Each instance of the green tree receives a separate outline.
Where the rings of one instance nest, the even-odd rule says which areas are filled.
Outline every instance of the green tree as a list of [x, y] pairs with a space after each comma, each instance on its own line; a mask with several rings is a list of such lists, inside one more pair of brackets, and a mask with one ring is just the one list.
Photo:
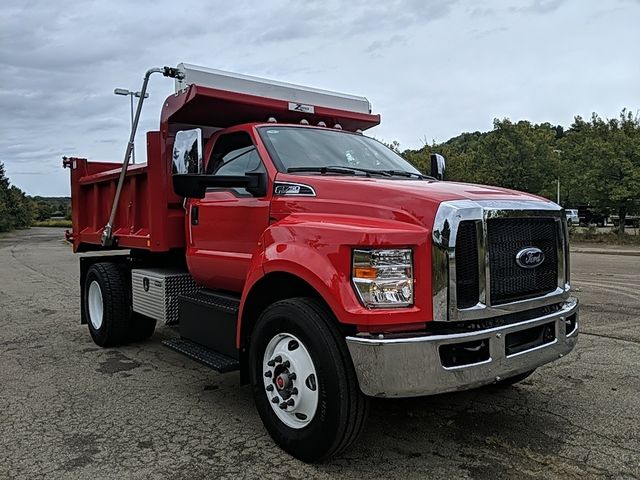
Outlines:
[[34, 202], [29, 198], [17, 187], [11, 185], [5, 174], [4, 164], [0, 163], [0, 231], [8, 231], [17, 228], [28, 228], [33, 221], [34, 215]]
[[11, 218], [9, 214], [8, 204], [8, 200], [9, 183], [8, 179], [5, 174], [4, 164], [0, 163], [0, 231], [6, 231], [11, 230], [13, 226]]
[[611, 208], [618, 214], [620, 223], [619, 234], [623, 235], [626, 215], [640, 211], [640, 118], [625, 109], [621, 113], [618, 119], [603, 119], [594, 113], [588, 122], [578, 116], [559, 144], [569, 187], [574, 193], [576, 199], [602, 209]]

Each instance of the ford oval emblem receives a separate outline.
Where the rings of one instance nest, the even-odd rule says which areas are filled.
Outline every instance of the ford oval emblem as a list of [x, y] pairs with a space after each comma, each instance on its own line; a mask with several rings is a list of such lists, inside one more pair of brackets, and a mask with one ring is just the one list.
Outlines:
[[539, 248], [533, 247], [528, 247], [519, 251], [516, 256], [516, 262], [520, 267], [529, 269], [537, 267], [543, 263], [545, 258], [544, 253]]

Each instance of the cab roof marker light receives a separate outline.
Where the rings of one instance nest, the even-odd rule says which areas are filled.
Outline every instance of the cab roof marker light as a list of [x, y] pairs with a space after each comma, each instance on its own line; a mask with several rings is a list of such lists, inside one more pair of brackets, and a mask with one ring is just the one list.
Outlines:
[[342, 126], [338, 123], [337, 122], [334, 126], [334, 129], [342, 130]]
[[363, 133], [364, 132], [360, 129], [358, 129], [354, 132], [357, 134], [362, 135]]
[[267, 121], [269, 123], [277, 123], [277, 122], [276, 118], [272, 117], [269, 117]]
[[323, 121], [319, 121], [321, 122], [318, 122], [317, 126], [321, 127], [325, 127], [327, 126], [325, 122]]
[[308, 120], [304, 119], [303, 118], [300, 122], [300, 124], [305, 125], [309, 125], [309, 124]]

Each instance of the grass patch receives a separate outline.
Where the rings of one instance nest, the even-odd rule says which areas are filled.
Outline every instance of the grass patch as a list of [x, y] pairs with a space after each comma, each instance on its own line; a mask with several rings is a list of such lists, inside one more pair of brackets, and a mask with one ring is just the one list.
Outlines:
[[32, 226], [37, 227], [66, 227], [71, 228], [72, 224], [71, 220], [61, 219], [50, 219], [46, 220], [38, 221], [33, 222]]
[[570, 241], [578, 243], [608, 244], [613, 245], [640, 245], [640, 234], [635, 233], [635, 229], [627, 228], [631, 233], [625, 232], [624, 236], [620, 236], [616, 228], [606, 232], [599, 231], [596, 227], [581, 228], [579, 231], [574, 227], [570, 227], [569, 230]]

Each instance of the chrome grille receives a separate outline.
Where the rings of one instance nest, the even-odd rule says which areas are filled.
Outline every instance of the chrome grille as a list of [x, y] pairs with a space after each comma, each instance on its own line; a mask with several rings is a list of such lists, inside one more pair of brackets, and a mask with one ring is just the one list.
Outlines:
[[[552, 218], [497, 218], [488, 220], [487, 225], [490, 277], [490, 297], [493, 305], [526, 299], [544, 295], [556, 289], [557, 285], [557, 222]], [[537, 268], [527, 269], [518, 266], [515, 259], [519, 251], [527, 247], [536, 247], [543, 251], [544, 261]]]
[[[563, 211], [558, 205], [540, 200], [515, 200], [459, 200], [442, 202], [437, 211], [432, 234], [432, 293], [433, 319], [437, 321], [463, 321], [487, 319], [559, 303], [569, 298], [570, 290], [569, 280], [568, 233]], [[530, 247], [541, 250], [546, 257], [538, 267], [526, 268], [517, 265], [516, 258], [521, 251]]]

